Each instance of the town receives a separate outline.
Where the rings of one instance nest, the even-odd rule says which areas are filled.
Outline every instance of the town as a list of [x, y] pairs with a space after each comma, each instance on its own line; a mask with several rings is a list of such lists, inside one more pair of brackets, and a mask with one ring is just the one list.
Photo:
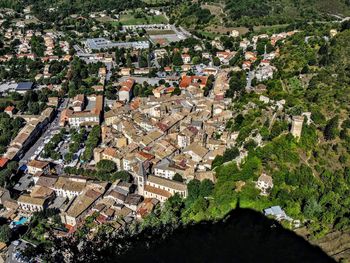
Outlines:
[[[229, 129], [258, 109], [263, 109], [266, 114], [260, 118], [261, 123], [267, 122], [267, 130], [271, 131], [276, 119], [283, 120], [290, 126], [289, 132], [297, 141], [301, 136], [303, 125], [312, 123], [311, 112], [294, 113], [285, 110], [286, 99], [272, 100], [267, 93], [266, 81], [271, 80], [278, 71], [274, 62], [286, 40], [300, 31], [293, 30], [270, 34], [243, 35], [237, 30], [211, 40], [204, 40], [193, 35], [182, 27], [170, 24], [161, 10], [149, 9], [149, 14], [165, 17], [160, 23], [130, 24], [119, 26], [118, 31], [111, 30], [100, 21], [119, 19], [118, 14], [112, 19], [103, 12], [96, 12], [87, 17], [70, 17], [83, 27], [91, 26], [92, 30], [82, 32], [67, 25], [65, 32], [59, 29], [43, 29], [29, 7], [19, 12], [3, 8], [0, 13], [0, 34], [3, 38], [0, 56], [0, 93], [6, 104], [1, 110], [1, 133], [8, 129], [8, 136], [1, 135], [1, 151], [0, 166], [2, 171], [1, 206], [0, 216], [6, 219], [12, 232], [29, 222], [36, 212], [57, 211], [57, 217], [49, 223], [57, 237], [71, 236], [92, 220], [93, 226], [88, 234], [93, 236], [99, 226], [108, 225], [117, 231], [136, 221], [141, 221], [175, 194], [183, 199], [189, 196], [189, 184], [194, 181], [204, 184], [214, 185], [217, 180], [215, 167], [233, 162], [239, 165], [244, 162], [251, 149], [265, 145], [264, 135], [258, 129], [244, 130]], [[268, 196], [274, 186], [272, 176], [263, 171], [254, 183], [261, 196]], [[292, 218], [280, 206], [264, 207], [262, 212], [277, 219], [292, 222], [295, 227], [301, 222]], [[13, 260], [20, 260], [21, 256], [17, 248], [28, 244], [12, 243], [9, 248]], [[242, 106], [234, 102], [241, 93], [250, 93], [254, 99]], [[37, 230], [31, 232], [26, 242], [31, 243], [31, 239], [45, 239], [45, 233], [39, 234]], [[235, 192], [248, 182], [238, 181]], [[329, 36], [334, 37], [338, 32], [333, 28]], [[234, 156], [230, 159], [224, 159], [229, 154]], [[3, 250], [8, 246], [2, 242]]]

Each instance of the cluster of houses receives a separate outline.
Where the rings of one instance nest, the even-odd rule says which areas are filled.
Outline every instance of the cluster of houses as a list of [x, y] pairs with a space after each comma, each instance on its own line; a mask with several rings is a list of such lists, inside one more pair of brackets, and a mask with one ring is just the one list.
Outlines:
[[[68, 41], [59, 41], [59, 34], [51, 32], [44, 33], [37, 30], [33, 30], [29, 29], [24, 31], [22, 28], [10, 27], [6, 29], [3, 29], [5, 44], [9, 45], [15, 40], [19, 42], [16, 48], [16, 54], [6, 54], [0, 57], [0, 62], [9, 61], [15, 56], [18, 58], [25, 58], [33, 60], [37, 58], [37, 55], [33, 51], [31, 45], [31, 41], [33, 37], [43, 38], [44, 56], [39, 58], [44, 62], [49, 62], [57, 60], [61, 60], [70, 61], [71, 57], [69, 54], [70, 47]], [[56, 47], [62, 50], [64, 56], [60, 57], [54, 53]], [[47, 68], [43, 74], [43, 77], [50, 77]]]
[[[226, 130], [226, 123], [235, 117], [232, 107], [232, 98], [224, 98], [229, 86], [230, 71], [238, 70], [254, 71], [254, 75], [259, 82], [272, 78], [276, 68], [270, 63], [279, 53], [278, 47], [273, 52], [263, 54], [263, 59], [257, 54], [256, 47], [258, 40], [268, 38], [272, 46], [296, 32], [295, 31], [269, 36], [264, 34], [240, 41], [239, 46], [243, 51], [243, 62], [240, 67], [229, 68], [230, 61], [238, 54], [236, 50], [225, 49], [219, 38], [210, 42], [217, 50], [212, 53], [204, 51], [204, 47], [198, 44], [194, 48], [204, 58], [209, 60], [209, 64], [199, 70], [192, 57], [190, 48], [168, 50], [160, 47], [152, 50], [156, 60], [171, 56], [176, 52], [180, 53], [183, 64], [178, 70], [182, 74], [175, 74], [175, 67], [166, 66], [161, 69], [168, 77], [163, 79], [166, 84], [160, 84], [152, 90], [152, 95], [147, 97], [138, 97], [133, 94], [137, 81], [136, 76], [150, 74], [150, 68], [120, 67], [117, 75], [124, 77], [117, 83], [112, 83], [118, 99], [107, 102], [102, 94], [109, 79], [107, 75], [115, 73], [106, 65], [114, 65], [114, 55], [103, 50], [113, 48], [128, 48], [131, 55], [139, 55], [141, 49], [150, 49], [149, 41], [123, 42], [114, 42], [102, 37], [84, 40], [84, 50], [75, 45], [76, 55], [88, 63], [103, 62], [107, 67], [101, 67], [98, 72], [99, 84], [92, 87], [96, 92], [92, 95], [79, 94], [69, 99], [69, 103], [59, 116], [59, 126], [68, 128], [92, 127], [101, 124], [101, 142], [93, 151], [93, 159], [88, 163], [93, 167], [104, 159], [114, 162], [118, 171], [125, 171], [132, 176], [132, 183], [119, 180], [112, 182], [103, 182], [84, 177], [62, 173], [58, 174], [52, 172], [52, 163], [34, 158], [27, 163], [27, 172], [33, 180], [33, 185], [21, 193], [17, 201], [11, 200], [6, 208], [18, 211], [25, 216], [49, 208], [59, 209], [61, 221], [70, 230], [77, 229], [87, 216], [97, 213], [96, 221], [102, 224], [121, 218], [126, 222], [138, 218], [142, 218], [152, 211], [156, 205], [164, 203], [167, 199], [176, 194], [186, 198], [188, 194], [187, 183], [193, 179], [216, 181], [215, 173], [212, 169], [212, 163], [216, 156], [223, 155], [226, 149], [236, 146], [237, 134]], [[18, 29], [11, 27], [2, 30], [8, 43], [16, 39], [20, 40], [16, 56], [20, 58], [35, 59], [30, 43], [33, 36], [42, 37], [45, 48], [44, 57], [40, 58], [45, 63], [57, 60], [71, 61], [69, 44], [65, 41], [61, 41], [58, 33]], [[26, 121], [25, 125], [11, 142], [6, 152], [0, 160], [0, 165], [4, 165], [10, 160], [18, 160], [28, 149], [39, 136], [54, 116], [58, 101], [57, 97], [48, 99], [50, 107], [37, 116], [27, 115], [17, 115]], [[273, 186], [272, 177], [263, 173], [257, 180], [256, 185], [262, 195], [268, 195]], [[174, 30], [168, 25], [123, 26], [124, 31], [143, 29], [148, 30], [153, 29]], [[300, 137], [303, 120], [303, 116], [295, 116], [292, 121], [292, 134], [296, 137]], [[34, 88], [32, 83], [20, 83], [17, 90], [25, 92]], [[48, 63], [38, 78], [50, 78], [50, 67]], [[236, 161], [241, 162], [247, 155], [247, 151], [242, 146]], [[4, 109], [11, 117], [15, 114], [13, 105]], [[215, 56], [225, 68], [212, 65]], [[0, 58], [0, 62], [10, 60], [14, 55], [5, 55]], [[58, 46], [65, 54], [60, 57], [54, 54]], [[231, 37], [239, 38], [239, 31], [231, 31]], [[266, 97], [261, 95], [260, 100], [267, 103], [271, 101]], [[267, 89], [262, 87], [254, 87], [262, 93]], [[283, 107], [284, 102], [276, 102], [277, 107]], [[174, 95], [175, 88], [180, 90], [179, 94]], [[273, 209], [265, 213], [272, 214], [277, 209]], [[208, 94], [204, 92], [211, 85]], [[81, 163], [75, 163], [80, 167]]]

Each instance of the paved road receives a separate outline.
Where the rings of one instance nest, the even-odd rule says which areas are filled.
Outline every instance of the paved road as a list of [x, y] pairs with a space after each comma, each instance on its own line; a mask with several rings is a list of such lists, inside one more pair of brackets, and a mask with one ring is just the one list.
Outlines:
[[254, 77], [254, 71], [249, 71], [247, 78], [247, 82], [246, 89], [248, 91], [250, 91], [251, 87], [251, 84]]
[[[159, 80], [165, 79], [161, 78], [154, 78], [142, 77], [132, 76], [132, 80], [133, 78], [136, 82], [137, 83], [141, 84], [145, 81], [151, 85], [155, 85], [158, 84]], [[130, 77], [122, 77], [118, 80], [121, 82], [126, 80]]]
[[44, 140], [45, 142], [45, 138], [51, 136], [60, 129], [59, 124], [59, 120], [62, 110], [66, 108], [68, 104], [68, 99], [64, 99], [64, 100], [60, 106], [57, 111], [57, 113], [53, 121], [49, 124], [47, 128], [42, 134], [40, 137], [25, 154], [21, 159], [20, 162], [19, 160], [20, 165], [26, 164], [30, 159], [31, 157], [35, 155], [35, 151], [39, 148], [45, 145]]
[[26, 262], [22, 260], [20, 261], [15, 258], [15, 255], [16, 251], [25, 249], [26, 245], [26, 243], [25, 242], [21, 242], [18, 246], [15, 246], [15, 245], [11, 243], [8, 249], [7, 257], [6, 259], [6, 263], [21, 263]]

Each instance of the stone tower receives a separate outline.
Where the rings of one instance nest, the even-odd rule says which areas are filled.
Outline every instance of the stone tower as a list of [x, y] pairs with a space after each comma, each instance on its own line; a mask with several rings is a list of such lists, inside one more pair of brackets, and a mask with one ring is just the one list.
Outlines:
[[293, 116], [292, 121], [291, 134], [296, 138], [300, 138], [301, 136], [302, 129], [304, 118], [303, 116]]

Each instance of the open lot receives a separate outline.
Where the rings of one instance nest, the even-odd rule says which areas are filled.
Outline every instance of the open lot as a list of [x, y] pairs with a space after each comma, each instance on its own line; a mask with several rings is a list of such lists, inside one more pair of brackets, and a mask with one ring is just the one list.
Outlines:
[[131, 25], [150, 24], [161, 24], [166, 23], [168, 22], [166, 18], [162, 15], [156, 15], [152, 16], [148, 15], [138, 18], [139, 17], [135, 17], [135, 15], [131, 13], [127, 13], [129, 14], [122, 14], [120, 18], [120, 22], [124, 25]]

